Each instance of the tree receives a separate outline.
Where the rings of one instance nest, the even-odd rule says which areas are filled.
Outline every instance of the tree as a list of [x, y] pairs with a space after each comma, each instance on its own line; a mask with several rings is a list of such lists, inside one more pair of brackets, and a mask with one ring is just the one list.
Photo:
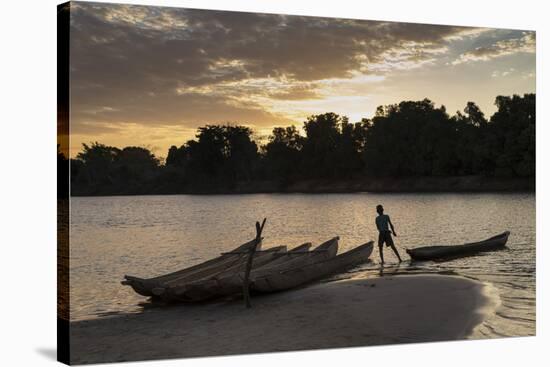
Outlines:
[[85, 168], [83, 173], [86, 177], [86, 181], [91, 184], [107, 183], [112, 183], [111, 173], [112, 165], [120, 151], [120, 149], [95, 142], [90, 145], [83, 143], [83, 150], [75, 157], [79, 160], [82, 161]]
[[[210, 125], [199, 127], [195, 138], [178, 147], [171, 145], [164, 163], [149, 150], [141, 147], [126, 147], [122, 149], [98, 143], [84, 144], [81, 152], [70, 162], [72, 190], [77, 194], [161, 193], [194, 191], [200, 188], [206, 192], [231, 189], [237, 184], [267, 178], [284, 186], [296, 180], [323, 179], [330, 180], [374, 176], [430, 176], [487, 175], [521, 177], [535, 177], [535, 94], [497, 96], [495, 102], [498, 109], [488, 120], [475, 102], [468, 102], [463, 111], [449, 117], [444, 106], [436, 107], [431, 100], [407, 101], [378, 107], [373, 118], [350, 124], [347, 117], [331, 112], [309, 116], [303, 124], [303, 132], [294, 126], [274, 128], [265, 145], [259, 149], [252, 130], [248, 127], [234, 124]], [[58, 167], [69, 167], [68, 161], [57, 146]], [[63, 183], [63, 171], [58, 169], [58, 180]]]
[[240, 180], [251, 180], [254, 169], [258, 159], [258, 148], [256, 144], [252, 139], [252, 131], [249, 127], [234, 125], [208, 125], [200, 128], [195, 140], [188, 141], [186, 145], [187, 161], [186, 165], [190, 174], [196, 174], [201, 181], [210, 178], [218, 180], [223, 180], [234, 183]]
[[448, 116], [444, 107], [436, 108], [431, 100], [425, 99], [421, 101], [405, 101], [398, 104], [378, 107], [376, 114], [367, 128], [364, 156], [368, 172], [373, 175], [390, 176], [398, 176], [421, 175], [427, 176], [436, 175], [451, 175], [456, 173], [458, 162], [455, 152], [456, 136], [456, 131]]
[[137, 182], [143, 182], [149, 180], [154, 176], [155, 172], [159, 165], [159, 159], [152, 153], [148, 149], [140, 147], [126, 147], [119, 151], [113, 163], [113, 170], [116, 173], [118, 182], [127, 183], [132, 181]]
[[490, 136], [487, 143], [490, 147], [493, 154], [493, 159], [495, 163], [495, 174], [501, 176], [533, 176], [535, 173], [535, 142], [536, 98], [535, 94], [525, 94], [524, 96], [514, 95], [512, 97], [504, 96], [500, 96], [496, 97], [495, 103], [498, 109], [492, 117], [491, 115], [489, 132]]
[[253, 177], [253, 172], [256, 167], [258, 156], [258, 149], [257, 145], [252, 139], [253, 132], [250, 128], [242, 126], [235, 126], [227, 125], [224, 130], [226, 158], [226, 165], [225, 163], [226, 174], [233, 182], [242, 181], [250, 181]]
[[269, 141], [263, 149], [265, 153], [264, 156], [264, 164], [267, 176], [272, 179], [275, 179], [283, 183], [288, 183], [297, 177], [299, 172], [302, 158], [301, 153], [303, 147], [304, 139], [299, 133], [296, 127], [293, 125], [285, 128], [281, 127], [274, 128], [271, 136], [269, 136]]
[[484, 115], [479, 108], [474, 102], [468, 102], [462, 113], [458, 112], [451, 119], [457, 132], [456, 154], [460, 163], [460, 167], [457, 174], [462, 175], [466, 175], [480, 173], [486, 174], [491, 172], [494, 168], [487, 146], [484, 142], [488, 127], [488, 123]]
[[336, 166], [333, 170], [338, 177], [351, 177], [357, 175], [363, 171], [364, 164], [362, 156], [362, 152], [365, 142], [366, 132], [365, 128], [368, 124], [366, 126], [364, 122], [354, 123], [349, 123], [347, 117], [343, 117], [340, 126], [340, 133], [336, 150]]
[[182, 166], [183, 162], [180, 151], [176, 146], [172, 145], [169, 149], [168, 154], [166, 160], [166, 166]]
[[305, 122], [303, 127], [306, 134], [306, 138], [303, 145], [303, 156], [302, 165], [305, 174], [312, 178], [327, 178], [335, 176], [334, 168], [337, 164], [337, 156], [335, 155], [339, 141], [340, 136], [339, 125], [342, 121], [342, 117], [334, 113], [330, 112], [325, 114], [309, 116]]
[[470, 101], [464, 109], [465, 116], [464, 117], [464, 122], [470, 125], [478, 127], [483, 127], [487, 125], [487, 121], [483, 113], [480, 109], [475, 103]]

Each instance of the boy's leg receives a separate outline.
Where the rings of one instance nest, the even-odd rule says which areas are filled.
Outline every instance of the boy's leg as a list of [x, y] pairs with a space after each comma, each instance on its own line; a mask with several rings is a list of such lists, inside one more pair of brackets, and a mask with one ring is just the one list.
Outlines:
[[401, 261], [402, 263], [402, 260], [394, 244], [391, 244], [391, 247], [394, 252], [396, 255], [400, 263]]
[[379, 251], [381, 262], [381, 264], [384, 264], [383, 250], [384, 238], [381, 232], [379, 234], [378, 243]]
[[388, 245], [390, 246], [397, 257], [400, 263], [402, 260], [396, 248], [392, 237], [390, 233], [387, 233], [387, 238], [386, 240]]

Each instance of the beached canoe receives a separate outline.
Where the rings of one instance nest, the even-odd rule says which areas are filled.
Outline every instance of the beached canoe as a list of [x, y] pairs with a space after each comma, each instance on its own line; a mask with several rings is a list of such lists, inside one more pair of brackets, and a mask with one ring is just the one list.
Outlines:
[[[202, 301], [218, 297], [227, 296], [241, 293], [243, 289], [244, 269], [242, 271], [231, 273], [223, 273], [209, 279], [180, 285], [168, 284], [153, 290], [154, 294], [166, 301], [172, 301], [191, 302]], [[251, 284], [256, 277], [260, 277], [270, 273], [283, 271], [288, 269], [305, 266], [324, 260], [332, 258], [336, 255], [338, 247], [338, 236], [327, 241], [311, 251], [306, 251], [295, 249], [282, 255], [276, 260], [263, 264], [257, 264], [257, 260], [254, 258], [253, 268], [249, 277]]]
[[[240, 272], [245, 271], [247, 260], [250, 253], [244, 253], [244, 257], [238, 262], [231, 266], [226, 268], [219, 272], [198, 277], [197, 276], [185, 277], [173, 279], [159, 283], [159, 285], [152, 290], [155, 296], [159, 296], [159, 289], [171, 288], [184, 286], [190, 283], [208, 280], [217, 277], [223, 277], [232, 275]], [[260, 251], [256, 251], [254, 254], [252, 269], [262, 266], [279, 259], [287, 254], [287, 250], [286, 246], [279, 246]], [[303, 251], [304, 244], [290, 251]]]
[[510, 234], [510, 231], [505, 232], [482, 241], [460, 245], [440, 246], [429, 246], [412, 249], [407, 249], [406, 251], [413, 260], [441, 260], [474, 255], [475, 254], [481, 252], [498, 250], [504, 248]]
[[[198, 266], [192, 271], [187, 272], [185, 271], [176, 272], [163, 277], [148, 279], [137, 279], [134, 277], [127, 278], [122, 284], [131, 286], [138, 294], [149, 297], [157, 297], [154, 290], [168, 288], [208, 279], [220, 275], [231, 275], [239, 272], [244, 271], [249, 254], [250, 248], [242, 248], [220, 255], [223, 259], [207, 266], [202, 267]], [[287, 253], [286, 246], [279, 246], [263, 250], [259, 250], [255, 251], [252, 269], [259, 267], [278, 259]], [[311, 247], [311, 243], [305, 243], [288, 252], [305, 252]], [[233, 255], [239, 255], [234, 258]], [[229, 257], [225, 256], [232, 255]]]
[[251, 291], [256, 292], [264, 292], [262, 293], [281, 291], [297, 287], [322, 278], [345, 271], [367, 261], [372, 253], [373, 249], [373, 240], [353, 249], [329, 259], [313, 263], [308, 265], [289, 268], [279, 271], [270, 272], [256, 277], [251, 281], [250, 286]]
[[[255, 240], [251, 240], [238, 247], [233, 250], [212, 259], [181, 270], [151, 278], [142, 278], [125, 274], [125, 279], [120, 284], [131, 286], [138, 294], [145, 296], [153, 296], [151, 290], [158, 285], [171, 280], [186, 278], [201, 278], [217, 274], [233, 266], [237, 265], [246, 261], [248, 251], [258, 242]], [[261, 247], [261, 241], [258, 245], [259, 250]]]

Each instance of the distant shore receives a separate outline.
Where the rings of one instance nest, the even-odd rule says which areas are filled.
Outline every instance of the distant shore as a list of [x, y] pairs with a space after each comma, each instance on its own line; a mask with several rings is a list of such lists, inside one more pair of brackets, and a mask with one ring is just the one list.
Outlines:
[[230, 186], [210, 183], [200, 186], [188, 186], [169, 183], [160, 186], [156, 185], [125, 186], [121, 187], [110, 186], [84, 187], [73, 185], [71, 192], [71, 196], [104, 196], [127, 195], [159, 195], [182, 194], [201, 194], [205, 195], [226, 194], [281, 193], [349, 193], [360, 192], [393, 193], [464, 192], [535, 192], [535, 178], [500, 178], [480, 176], [457, 176], [455, 177], [435, 177], [373, 178], [330, 180], [305, 180], [288, 183], [282, 183], [274, 181], [258, 181], [242, 182]]
[[253, 309], [245, 309], [241, 301], [196, 305], [184, 305], [155, 309], [147, 312], [71, 323], [71, 362], [78, 364], [255, 353], [423, 342], [460, 340], [468, 337], [476, 326], [482, 322], [492, 300], [486, 295], [484, 284], [463, 277], [436, 275], [413, 275], [409, 276], [386, 276], [381, 278], [345, 280], [319, 284], [301, 289], [253, 298]]

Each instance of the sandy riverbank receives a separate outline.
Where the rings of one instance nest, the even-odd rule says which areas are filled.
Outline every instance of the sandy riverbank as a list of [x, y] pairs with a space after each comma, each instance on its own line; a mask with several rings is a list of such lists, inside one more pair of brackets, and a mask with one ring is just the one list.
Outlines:
[[292, 291], [253, 298], [253, 309], [245, 309], [240, 301], [202, 305], [178, 306], [153, 310], [149, 312], [71, 323], [71, 360], [74, 364], [254, 353], [419, 342], [455, 340], [466, 338], [483, 319], [482, 309], [491, 302], [486, 295], [483, 284], [461, 277], [434, 275], [416, 275], [412, 276], [389, 276], [373, 279], [347, 280], [320, 284]]

